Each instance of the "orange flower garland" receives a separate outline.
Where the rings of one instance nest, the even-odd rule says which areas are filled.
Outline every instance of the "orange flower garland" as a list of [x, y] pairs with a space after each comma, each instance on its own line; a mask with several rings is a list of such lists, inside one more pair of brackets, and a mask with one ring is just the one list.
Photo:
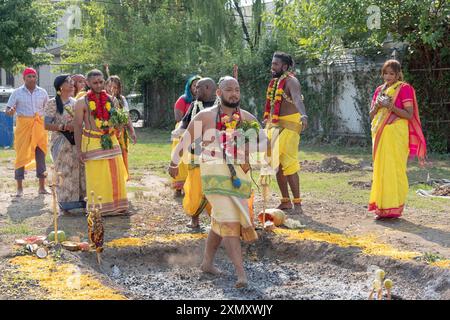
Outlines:
[[272, 119], [272, 123], [278, 123], [280, 110], [284, 92], [284, 88], [286, 84], [287, 80], [291, 73], [285, 72], [280, 78], [276, 78], [272, 79], [269, 85], [267, 92], [267, 98], [265, 107], [264, 120], [268, 120], [273, 108]]

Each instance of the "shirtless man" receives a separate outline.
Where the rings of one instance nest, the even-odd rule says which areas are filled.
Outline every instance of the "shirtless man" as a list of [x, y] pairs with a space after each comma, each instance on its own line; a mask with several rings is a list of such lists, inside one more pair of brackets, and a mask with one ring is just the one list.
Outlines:
[[[248, 170], [244, 171], [245, 166], [233, 165], [235, 171], [241, 182], [241, 187], [232, 186], [229, 167], [222, 157], [221, 149], [218, 144], [218, 139], [213, 138], [221, 135], [217, 130], [221, 116], [225, 114], [232, 120], [235, 113], [239, 113], [241, 120], [256, 121], [255, 117], [247, 111], [240, 109], [240, 87], [238, 81], [231, 77], [223, 77], [216, 94], [220, 98], [217, 104], [198, 113], [190, 123], [179, 144], [172, 155], [172, 160], [169, 167], [169, 173], [173, 178], [178, 172], [178, 165], [183, 154], [194, 140], [201, 139], [204, 147], [200, 162], [200, 168], [204, 193], [208, 201], [212, 205], [211, 228], [206, 243], [203, 261], [200, 268], [204, 272], [218, 275], [222, 272], [213, 265], [215, 254], [222, 241], [228, 256], [234, 265], [237, 275], [236, 288], [246, 287], [248, 282], [244, 268], [241, 247], [241, 238], [247, 242], [255, 241], [257, 236], [249, 214], [248, 200], [251, 192], [251, 180]], [[217, 185], [217, 181], [223, 182]]]
[[[300, 83], [296, 77], [288, 71], [295, 66], [292, 57], [286, 53], [280, 52], [276, 52], [273, 57], [271, 70], [273, 79], [269, 86], [268, 95], [268, 99], [264, 116], [268, 136], [272, 144], [272, 165], [277, 171], [277, 180], [282, 196], [281, 203], [278, 208], [284, 210], [288, 210], [293, 208], [289, 193], [288, 184], [294, 197], [293, 201], [296, 212], [302, 213], [299, 176], [300, 167], [298, 157], [298, 148], [300, 141], [300, 135], [307, 127], [307, 122], [308, 118], [302, 96], [301, 91]], [[277, 108], [276, 97], [280, 94], [276, 92], [283, 91], [279, 99], [281, 99], [281, 103]]]
[[85, 164], [86, 176], [86, 188], [89, 199], [88, 202], [93, 203], [90, 194], [93, 190], [96, 198], [94, 203], [101, 204], [100, 212], [104, 216], [119, 215], [127, 212], [128, 208], [128, 203], [125, 185], [127, 178], [127, 173], [122, 156], [122, 152], [119, 143], [115, 134], [115, 129], [110, 124], [108, 120], [111, 115], [111, 111], [117, 103], [112, 97], [108, 95], [104, 89], [105, 83], [104, 77], [101, 71], [97, 70], [91, 70], [87, 76], [87, 81], [88, 85], [91, 89], [86, 95], [78, 100], [75, 106], [74, 133], [79, 159]]

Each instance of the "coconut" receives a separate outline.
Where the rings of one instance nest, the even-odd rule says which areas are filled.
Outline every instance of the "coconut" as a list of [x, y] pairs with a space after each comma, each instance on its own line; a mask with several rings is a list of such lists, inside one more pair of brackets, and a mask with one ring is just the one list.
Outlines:
[[[265, 220], [273, 222], [274, 226], [278, 227], [284, 224], [285, 220], [285, 214], [282, 210], [276, 209], [268, 209], [265, 211]], [[263, 223], [264, 213], [262, 212], [261, 211], [258, 215], [258, 220], [262, 223]]]
[[36, 256], [41, 259], [43, 259], [47, 257], [48, 255], [48, 251], [45, 247], [41, 247], [36, 250]]
[[267, 231], [272, 231], [276, 229], [276, 227], [273, 222], [269, 221], [266, 221], [265, 226], [264, 224], [264, 229]]
[[28, 244], [27, 243], [26, 248], [29, 252], [33, 253], [39, 248], [37, 244]]

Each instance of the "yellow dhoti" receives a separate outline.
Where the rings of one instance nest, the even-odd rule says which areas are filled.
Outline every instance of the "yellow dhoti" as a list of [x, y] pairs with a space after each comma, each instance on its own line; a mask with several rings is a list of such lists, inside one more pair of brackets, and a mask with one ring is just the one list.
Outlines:
[[229, 170], [226, 164], [213, 163], [209, 164], [202, 161], [200, 168], [203, 187], [203, 191], [212, 207], [211, 224], [211, 230], [221, 237], [242, 237], [243, 241], [250, 242], [255, 241], [258, 237], [254, 227], [249, 208], [249, 200], [251, 197], [251, 185], [249, 173], [245, 174], [239, 165], [235, 166], [237, 176], [241, 181], [242, 184], [240, 188], [235, 188], [232, 184]]
[[200, 167], [196, 166], [198, 167], [189, 168], [187, 178], [184, 184], [184, 191], [185, 195], [183, 199], [183, 207], [185, 211], [189, 216], [194, 217], [200, 215], [206, 208], [208, 215], [211, 215], [211, 206], [207, 200], [205, 195], [203, 194]]
[[[178, 170], [179, 168], [178, 174], [176, 178], [172, 179], [172, 185], [173, 189], [178, 190], [183, 190], [183, 187], [188, 175], [188, 167], [187, 163], [183, 161], [179, 163]], [[176, 138], [174, 138], [172, 144], [172, 149], [171, 147], [172, 154], [175, 149], [180, 141], [180, 139]], [[175, 127], [175, 129], [179, 129], [178, 128], [181, 124], [181, 122], [178, 122]]]
[[[111, 135], [113, 145], [113, 149], [103, 150], [100, 143], [101, 133], [93, 131], [84, 130], [82, 140], [82, 151], [85, 155], [86, 161], [85, 165], [86, 175], [86, 190], [89, 197], [91, 191], [94, 191], [96, 197], [95, 202], [101, 204], [101, 212], [103, 216], [108, 216], [117, 215], [128, 209], [128, 203], [125, 183], [128, 177], [122, 156], [122, 152], [117, 139], [115, 135]], [[102, 201], [98, 201], [97, 196], [102, 196]], [[89, 204], [92, 200], [89, 198]]]
[[14, 142], [14, 146], [16, 153], [15, 170], [23, 167], [27, 170], [35, 168], [35, 150], [38, 146], [46, 155], [48, 148], [48, 135], [44, 125], [44, 118], [36, 114], [34, 117], [18, 116], [16, 126]]
[[286, 116], [280, 116], [279, 121], [276, 125], [272, 124], [269, 118], [267, 133], [268, 138], [271, 142], [271, 154], [270, 159], [272, 168], [276, 170], [281, 166], [284, 176], [290, 176], [300, 171], [300, 166], [298, 156], [298, 148], [300, 141], [300, 133], [302, 129], [300, 119], [300, 113], [296, 113]]
[[[373, 170], [373, 183], [370, 198], [369, 211], [375, 211], [378, 216], [386, 218], [394, 218], [402, 215], [409, 188], [407, 174], [407, 161], [409, 153], [409, 139], [408, 120], [403, 119], [399, 119], [393, 123], [385, 126], [382, 130], [381, 137], [376, 147]], [[380, 114], [373, 121], [377, 121]], [[376, 132], [374, 132], [373, 139], [375, 139]]]

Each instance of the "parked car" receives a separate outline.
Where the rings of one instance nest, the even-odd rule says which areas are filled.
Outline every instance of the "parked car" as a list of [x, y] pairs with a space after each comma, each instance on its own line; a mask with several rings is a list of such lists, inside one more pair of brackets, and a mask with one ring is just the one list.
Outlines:
[[14, 90], [14, 88], [8, 87], [4, 87], [0, 86], [0, 112], [4, 112], [6, 111], [7, 103], [10, 97]]
[[[10, 97], [14, 90], [14, 88], [10, 87], [6, 87], [0, 86], [0, 112], [5, 112], [7, 107], [7, 103]], [[15, 126], [16, 120], [16, 115], [14, 115], [14, 118], [13, 122]]]
[[143, 118], [144, 112], [144, 107], [143, 98], [142, 94], [132, 93], [126, 96], [126, 97], [129, 107], [129, 111], [130, 117], [132, 122], [137, 122], [141, 119]]

